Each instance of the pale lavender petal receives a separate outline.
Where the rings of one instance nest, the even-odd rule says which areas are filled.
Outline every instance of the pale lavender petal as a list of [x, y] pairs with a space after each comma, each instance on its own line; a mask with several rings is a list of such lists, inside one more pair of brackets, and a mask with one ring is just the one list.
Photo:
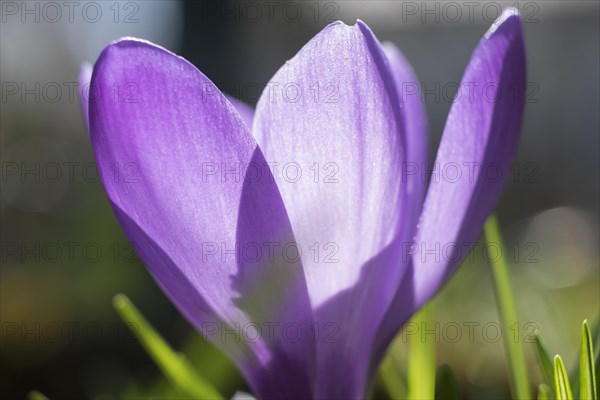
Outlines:
[[89, 94], [91, 78], [92, 78], [93, 67], [90, 63], [86, 62], [81, 65], [79, 74], [78, 78], [80, 98], [83, 115], [86, 126], [89, 133]]
[[[416, 309], [420, 307], [437, 292], [468, 253], [470, 248], [479, 238], [484, 222], [495, 207], [508, 174], [518, 141], [524, 106], [524, 92], [526, 76], [525, 55], [520, 17], [515, 9], [507, 9], [488, 31], [474, 52], [463, 77], [460, 90], [461, 96], [453, 103], [446, 123], [436, 161], [439, 171], [445, 168], [457, 168], [462, 173], [459, 180], [455, 174], [439, 174], [431, 179], [414, 243], [409, 243], [412, 262], [380, 334], [380, 347], [375, 357], [381, 354], [393, 336]], [[501, 171], [500, 176], [496, 176], [495, 171]]]
[[[94, 67], [90, 97], [90, 122], [93, 147], [106, 192], [125, 231], [157, 282], [192, 324], [235, 361], [256, 393], [262, 398], [293, 398], [310, 396], [314, 359], [314, 345], [308, 332], [313, 320], [301, 263], [288, 262], [282, 255], [281, 246], [295, 241], [284, 206], [262, 154], [247, 128], [229, 102], [204, 75], [185, 60], [147, 42], [127, 39], [116, 42], [105, 49]], [[282, 328], [296, 323], [303, 333], [299, 338], [286, 336]], [[114, 87], [119, 89], [118, 96], [114, 97]]]
[[376, 331], [404, 273], [399, 257], [406, 230], [407, 193], [399, 172], [405, 159], [404, 126], [394, 83], [387, 60], [379, 43], [365, 24], [359, 21], [352, 27], [339, 22], [331, 24], [310, 41], [276, 73], [258, 103], [252, 131], [267, 159], [271, 164], [297, 239], [302, 249], [304, 267], [319, 334], [317, 338], [317, 398], [363, 398], [367, 383], [367, 367]]
[[420, 83], [412, 67], [398, 48], [390, 42], [383, 42], [383, 48], [389, 61], [391, 71], [395, 81], [399, 99], [403, 111], [406, 135], [407, 160], [403, 167], [402, 172], [404, 181], [410, 194], [411, 208], [409, 218], [412, 217], [411, 226], [416, 230], [416, 223], [422, 207], [425, 194], [426, 182], [421, 172], [427, 169], [428, 133], [425, 105], [421, 96]]

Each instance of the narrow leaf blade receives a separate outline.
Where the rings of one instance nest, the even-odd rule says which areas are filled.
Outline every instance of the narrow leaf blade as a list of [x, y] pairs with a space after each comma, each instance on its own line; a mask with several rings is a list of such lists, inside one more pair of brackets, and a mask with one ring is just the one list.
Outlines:
[[595, 365], [596, 377], [595, 375], [596, 383], [596, 394], [597, 398], [600, 397], [600, 392], [599, 394], [600, 388], [600, 352], [596, 357]]
[[389, 396], [393, 400], [398, 400], [406, 398], [406, 383], [404, 380], [401, 370], [394, 359], [392, 354], [388, 353], [381, 364], [380, 371], [380, 375], [381, 381]]
[[455, 379], [454, 375], [450, 367], [445, 364], [440, 367], [437, 372], [436, 377], [435, 400], [457, 400], [460, 398], [458, 390], [458, 386]]
[[537, 352], [538, 358], [540, 362], [542, 375], [544, 376], [546, 386], [550, 391], [550, 395], [554, 394], [552, 388], [554, 384], [554, 376], [553, 363], [551, 358], [539, 334], [535, 334], [534, 339]]
[[152, 358], [167, 378], [176, 386], [180, 388], [195, 398], [222, 400], [223, 398], [211, 384], [197, 374], [184, 356], [174, 351], [154, 329], [146, 320], [129, 299], [128, 297], [122, 294], [118, 294], [113, 299], [113, 304], [118, 313]]
[[28, 393], [28, 400], [50, 400], [45, 395], [40, 392], [36, 390], [33, 390]]
[[434, 326], [435, 322], [434, 302], [428, 302], [413, 318], [411, 322], [417, 324], [419, 334], [411, 336], [409, 340], [408, 367], [408, 399], [433, 399], [435, 392], [435, 366], [436, 368], [435, 338], [428, 337], [419, 333], [424, 332]]
[[[511, 286], [508, 268], [504, 256], [501, 256], [496, 260], [491, 261], [491, 267], [495, 292], [503, 331], [508, 332], [513, 325], [518, 322], [515, 304]], [[509, 364], [511, 391], [514, 399], [526, 399], [530, 398], [529, 383], [524, 353], [521, 341], [513, 341], [508, 335], [504, 335], [504, 345]], [[502, 254], [506, 254], [505, 247], [499, 229], [497, 219], [495, 215], [491, 215], [486, 222], [484, 228], [484, 232], [485, 240], [489, 245], [500, 249]]]
[[555, 390], [557, 395], [557, 400], [572, 400], [573, 398], [569, 381], [568, 376], [563, 363], [562, 358], [557, 354], [554, 359]]
[[594, 353], [593, 349], [592, 336], [586, 319], [584, 320], [582, 326], [582, 338], [580, 358], [580, 398], [583, 400], [596, 400], [596, 383], [595, 376]]
[[540, 384], [538, 387], [538, 394], [537, 399], [540, 400], [549, 400], [551, 399], [550, 388], [548, 385], [544, 384]]
[[[573, 394], [575, 398], [580, 398], [580, 377], [581, 373], [580, 368], [580, 362], [576, 362], [569, 372], [569, 379], [572, 384], [572, 388]], [[594, 325], [592, 329], [592, 344], [594, 349], [600, 348], [600, 337], [599, 333], [600, 323], [600, 319], [598, 319]], [[595, 395], [598, 397], [598, 394]]]

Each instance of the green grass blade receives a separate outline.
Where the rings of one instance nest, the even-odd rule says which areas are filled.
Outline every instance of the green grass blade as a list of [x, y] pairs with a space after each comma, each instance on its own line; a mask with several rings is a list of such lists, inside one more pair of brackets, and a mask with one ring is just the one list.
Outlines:
[[381, 365], [379, 373], [381, 381], [391, 400], [398, 400], [406, 398], [406, 383], [403, 378], [402, 371], [393, 356], [388, 352]]
[[113, 299], [113, 305], [128, 326], [167, 378], [176, 386], [195, 398], [223, 400], [223, 396], [218, 393], [211, 384], [196, 373], [193, 368], [184, 356], [174, 351], [154, 329], [146, 320], [132, 303], [126, 295], [118, 294]]
[[538, 357], [541, 367], [545, 382], [550, 391], [550, 395], [553, 395], [552, 388], [554, 384], [554, 376], [553, 363], [548, 351], [547, 351], [539, 334], [535, 334], [534, 339]]
[[449, 366], [445, 364], [440, 367], [437, 372], [436, 377], [435, 400], [457, 400], [460, 398], [458, 390], [458, 386], [456, 383], [453, 372]]
[[596, 397], [599, 398], [600, 396], [600, 352], [596, 357], [595, 365], [596, 377]]
[[540, 400], [550, 400], [551, 398], [551, 393], [550, 388], [548, 385], [544, 384], [540, 384], [538, 387], [538, 394], [537, 399]]
[[596, 383], [595, 376], [594, 355], [592, 337], [587, 321], [588, 320], [584, 320], [582, 326], [582, 339], [580, 357], [580, 399], [585, 400], [596, 400]]
[[409, 337], [408, 369], [408, 399], [433, 399], [435, 392], [436, 344], [436, 337], [424, 334], [427, 329], [432, 330], [435, 323], [435, 318], [434, 303], [430, 301], [412, 318], [412, 323], [417, 324], [419, 334]]
[[573, 398], [569, 381], [568, 376], [563, 363], [562, 358], [557, 354], [554, 359], [555, 390], [557, 395], [557, 400], [572, 400]]
[[[509, 332], [509, 327], [518, 322], [507, 265], [503, 256], [498, 259], [491, 262], [491, 267], [493, 276], [494, 286], [503, 332]], [[504, 343], [509, 365], [512, 397], [516, 399], [530, 399], [529, 384], [524, 353], [522, 345], [520, 341], [512, 341], [510, 335], [504, 335]], [[502, 241], [498, 225], [496, 216], [492, 215], [487, 219], [484, 229], [485, 238], [487, 243], [500, 249], [502, 254], [506, 254], [505, 247]]]
[[596, 351], [596, 353], [600, 354], [600, 351], [598, 351], [600, 348], [600, 319], [597, 319], [593, 326], [591, 330], [592, 334], [592, 339], [593, 347]]
[[[576, 362], [575, 364], [569, 372], [569, 379], [572, 384], [572, 388], [573, 394], [575, 398], [580, 398], [580, 377], [581, 373], [580, 368], [580, 362]], [[600, 335], [599, 337], [600, 320], [596, 320], [596, 322], [593, 327], [591, 331], [592, 341], [592, 348], [596, 349], [600, 347]]]
[[27, 397], [28, 399], [29, 400], [50, 400], [45, 395], [38, 391], [34, 390], [29, 392]]

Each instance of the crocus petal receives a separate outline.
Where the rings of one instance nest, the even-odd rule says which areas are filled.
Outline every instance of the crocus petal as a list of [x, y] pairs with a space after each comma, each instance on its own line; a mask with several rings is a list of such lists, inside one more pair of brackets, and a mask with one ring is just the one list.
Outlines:
[[365, 24], [359, 21], [352, 27], [339, 22], [331, 24], [310, 41], [274, 75], [258, 103], [252, 132], [271, 165], [299, 244], [317, 326], [317, 398], [361, 398], [365, 395], [366, 366], [375, 332], [401, 280], [400, 244], [404, 236], [406, 196], [400, 173], [404, 157], [404, 125], [394, 83], [387, 60], [379, 43]]
[[89, 133], [89, 95], [90, 85], [93, 69], [93, 67], [90, 63], [86, 62], [81, 65], [79, 74], [78, 79], [81, 104], [85, 123]]
[[[276, 251], [267, 251], [266, 244], [295, 242], [283, 203], [262, 154], [247, 128], [229, 102], [204, 75], [185, 60], [147, 42], [136, 40], [121, 40], [107, 47], [94, 67], [90, 97], [90, 121], [92, 142], [103, 184], [120, 223], [157, 282], [192, 324], [226, 353], [236, 362], [257, 394], [263, 398], [310, 397], [314, 346], [307, 332], [312, 323], [312, 315], [301, 264], [288, 262]], [[288, 338], [280, 329], [291, 324], [302, 328], [303, 336]]]
[[[451, 108], [435, 162], [441, 166], [458, 165], [462, 171], [461, 179], [455, 182], [453, 177], [443, 176], [439, 179], [433, 179], [429, 186], [417, 236], [417, 244], [423, 240], [423, 250], [454, 243], [466, 245], [478, 239], [485, 221], [495, 207], [517, 147], [524, 108], [524, 90], [526, 75], [524, 47], [520, 19], [515, 10], [509, 8], [492, 26], [475, 51], [467, 68], [461, 84], [462, 95]], [[421, 304], [435, 293], [461, 260], [450, 257], [425, 257], [425, 252], [413, 257], [415, 268], [415, 292], [417, 304]], [[466, 85], [477, 82], [472, 98], [468, 97], [469, 90]]]
[[409, 215], [411, 219], [410, 225], [414, 230], [423, 204], [426, 186], [421, 173], [427, 165], [428, 140], [426, 110], [421, 97], [419, 81], [412, 67], [398, 48], [393, 43], [383, 42], [383, 49], [389, 61], [390, 67], [396, 86], [400, 103], [403, 109], [406, 137], [407, 159], [402, 171], [403, 181], [407, 186], [407, 190], [410, 194], [409, 199], [411, 203]]
[[239, 100], [230, 96], [226, 96], [226, 97], [234, 107], [242, 119], [246, 124], [249, 129], [252, 127], [254, 116], [254, 110], [252, 107], [241, 100]]
[[[524, 46], [520, 18], [515, 9], [507, 9], [488, 31], [475, 50], [464, 74], [460, 88], [460, 94], [451, 107], [436, 158], [436, 169], [453, 168], [461, 173], [460, 178], [449, 174], [432, 176], [421, 215], [415, 240], [411, 245], [412, 262], [380, 333], [380, 346], [376, 356], [383, 351], [393, 336], [410, 315], [434, 295], [462, 261], [478, 238], [486, 219], [495, 207], [517, 146], [524, 107], [524, 91], [526, 75]], [[499, 170], [502, 176], [495, 176]]]

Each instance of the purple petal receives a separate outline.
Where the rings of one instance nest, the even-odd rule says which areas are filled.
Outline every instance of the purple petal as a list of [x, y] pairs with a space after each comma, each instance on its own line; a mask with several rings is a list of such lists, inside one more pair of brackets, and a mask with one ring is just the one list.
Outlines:
[[426, 186], [420, 172], [427, 167], [428, 151], [427, 122], [425, 106], [420, 94], [420, 83], [412, 67], [398, 48], [390, 42], [383, 42], [383, 48], [388, 59], [398, 94], [404, 117], [406, 137], [407, 155], [407, 160], [402, 170], [404, 181], [410, 194], [411, 208], [410, 215], [412, 219], [410, 224], [412, 228], [416, 230], [416, 223], [422, 207]]
[[363, 22], [350, 27], [340, 22], [329, 25], [306, 45], [276, 73], [258, 103], [252, 132], [272, 166], [297, 239], [302, 249], [304, 268], [319, 334], [317, 338], [317, 398], [360, 398], [365, 396], [367, 366], [375, 332], [398, 286], [404, 271], [400, 261], [400, 242], [404, 239], [405, 226], [406, 192], [399, 172], [404, 161], [404, 125], [393, 79], [380, 44]]
[[[440, 166], [460, 165], [463, 175], [454, 183], [454, 178], [444, 175], [430, 183], [417, 236], [417, 242], [424, 241], [423, 249], [430, 248], [438, 243], [442, 246], [452, 243], [466, 245], [477, 240], [481, 232], [483, 224], [495, 207], [517, 147], [524, 107], [525, 57], [520, 18], [514, 11], [509, 9], [495, 22], [475, 51], [462, 80], [463, 95], [451, 108], [436, 159]], [[450, 257], [440, 257], [439, 263], [434, 257], [424, 257], [424, 253], [413, 256], [415, 267], [415, 291], [417, 303], [421, 304], [435, 293], [461, 260], [449, 261]], [[473, 82], [478, 84], [470, 99], [464, 84]], [[502, 172], [497, 180], [494, 175], [496, 167]], [[473, 174], [466, 173], [472, 168]]]
[[78, 78], [79, 86], [79, 90], [82, 109], [85, 123], [89, 132], [89, 95], [90, 85], [93, 71], [93, 67], [90, 63], [86, 62], [81, 65], [79, 74]]
[[[480, 235], [485, 220], [495, 208], [517, 146], [524, 107], [524, 90], [526, 77], [525, 54], [520, 17], [514, 9], [507, 9], [488, 31], [475, 50], [463, 77], [460, 90], [461, 95], [451, 107], [436, 159], [438, 171], [446, 169], [447, 173], [432, 177], [420, 219], [412, 253], [412, 263], [380, 333], [378, 356], [382, 353], [393, 336], [410, 315], [434, 295], [460, 264]], [[450, 168], [461, 171], [460, 179], [449, 173]], [[495, 171], [501, 171], [501, 176], [495, 177]]]
[[242, 101], [237, 99], [230, 96], [226, 96], [226, 97], [234, 107], [248, 128], [251, 129], [252, 127], [254, 116], [254, 109], [249, 105]]
[[[310, 397], [313, 372], [314, 346], [308, 333], [313, 321], [301, 263], [288, 261], [282, 257], [281, 245], [295, 241], [283, 203], [262, 154], [247, 128], [231, 105], [209, 80], [188, 62], [157, 46], [138, 40], [121, 40], [107, 47], [95, 65], [90, 96], [90, 121], [92, 142], [105, 190], [126, 233], [157, 282], [192, 324], [234, 360], [258, 395], [265, 398]], [[303, 330], [301, 337], [291, 336], [296, 330], [281, 330], [293, 324]]]

